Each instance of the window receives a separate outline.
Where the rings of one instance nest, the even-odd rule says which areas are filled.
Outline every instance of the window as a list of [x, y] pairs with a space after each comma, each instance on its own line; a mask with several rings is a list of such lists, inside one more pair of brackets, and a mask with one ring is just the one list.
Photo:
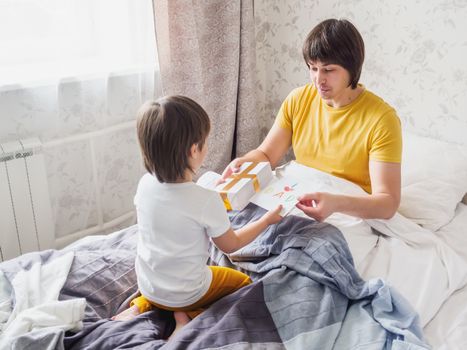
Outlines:
[[11, 84], [20, 84], [35, 81], [58, 79], [65, 77], [76, 77], [137, 69], [138, 70], [154, 69], [157, 64], [152, 4], [151, 0], [0, 0], [0, 85]]

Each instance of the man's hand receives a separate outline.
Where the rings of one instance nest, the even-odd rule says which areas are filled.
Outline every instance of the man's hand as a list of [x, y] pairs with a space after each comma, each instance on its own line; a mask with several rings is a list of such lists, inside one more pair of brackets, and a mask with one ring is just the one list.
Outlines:
[[300, 201], [296, 205], [296, 207], [303, 211], [307, 215], [312, 218], [318, 221], [323, 221], [332, 214], [337, 211], [337, 196], [330, 193], [324, 192], [317, 192], [313, 193], [308, 193], [296, 198]]
[[243, 157], [239, 157], [230, 162], [229, 164], [224, 170], [220, 179], [216, 182], [216, 186], [225, 182], [227, 178], [233, 174], [234, 173], [238, 173], [242, 164], [246, 162]]

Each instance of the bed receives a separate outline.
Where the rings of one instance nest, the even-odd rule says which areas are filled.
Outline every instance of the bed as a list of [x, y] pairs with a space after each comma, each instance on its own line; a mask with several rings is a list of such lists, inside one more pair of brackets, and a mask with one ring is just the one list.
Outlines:
[[[427, 349], [464, 349], [467, 343], [462, 334], [467, 327], [467, 205], [460, 203], [467, 190], [467, 152], [461, 147], [413, 135], [405, 135], [403, 182], [403, 200], [399, 213], [390, 220], [362, 220], [336, 213], [322, 224], [305, 217], [297, 210], [246, 247], [228, 257], [211, 246], [210, 263], [234, 267], [249, 274], [255, 283], [220, 300], [186, 326], [170, 341], [166, 340], [174, 326], [171, 314], [160, 310], [153, 310], [127, 322], [110, 321], [109, 317], [126, 306], [137, 290], [133, 263], [136, 244], [136, 225], [109, 235], [86, 237], [61, 250], [52, 250], [27, 254], [0, 264], [0, 349], [200, 349], [313, 349]], [[345, 181], [291, 162], [276, 171], [277, 176], [294, 177], [311, 189], [361, 195], [361, 189]], [[262, 209], [250, 204], [244, 211], [230, 213], [232, 224], [237, 227], [262, 214]], [[434, 156], [442, 151], [451, 157]]]

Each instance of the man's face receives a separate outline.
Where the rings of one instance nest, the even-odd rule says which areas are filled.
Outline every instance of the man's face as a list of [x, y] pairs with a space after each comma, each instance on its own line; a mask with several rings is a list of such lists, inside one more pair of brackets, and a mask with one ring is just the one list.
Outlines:
[[311, 61], [309, 65], [310, 76], [313, 83], [318, 90], [319, 93], [322, 98], [329, 101], [338, 100], [343, 93], [349, 89], [350, 75], [346, 69], [340, 65], [324, 63], [320, 61]]

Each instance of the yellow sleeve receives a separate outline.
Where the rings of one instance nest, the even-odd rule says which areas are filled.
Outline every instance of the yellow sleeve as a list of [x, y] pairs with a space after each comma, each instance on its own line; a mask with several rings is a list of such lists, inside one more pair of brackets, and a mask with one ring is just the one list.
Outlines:
[[144, 296], [140, 296], [138, 297], [137, 297], [131, 301], [130, 306], [136, 305], [138, 307], [139, 313], [143, 313], [152, 309], [152, 305]]
[[383, 115], [373, 131], [371, 139], [370, 152], [369, 156], [371, 160], [400, 163], [402, 156], [402, 139], [401, 124], [399, 119], [394, 110]]
[[297, 90], [296, 89], [289, 93], [289, 94], [283, 102], [277, 115], [275, 120], [275, 124], [276, 124], [282, 128], [288, 130], [293, 131], [292, 116], [294, 115], [295, 97]]

